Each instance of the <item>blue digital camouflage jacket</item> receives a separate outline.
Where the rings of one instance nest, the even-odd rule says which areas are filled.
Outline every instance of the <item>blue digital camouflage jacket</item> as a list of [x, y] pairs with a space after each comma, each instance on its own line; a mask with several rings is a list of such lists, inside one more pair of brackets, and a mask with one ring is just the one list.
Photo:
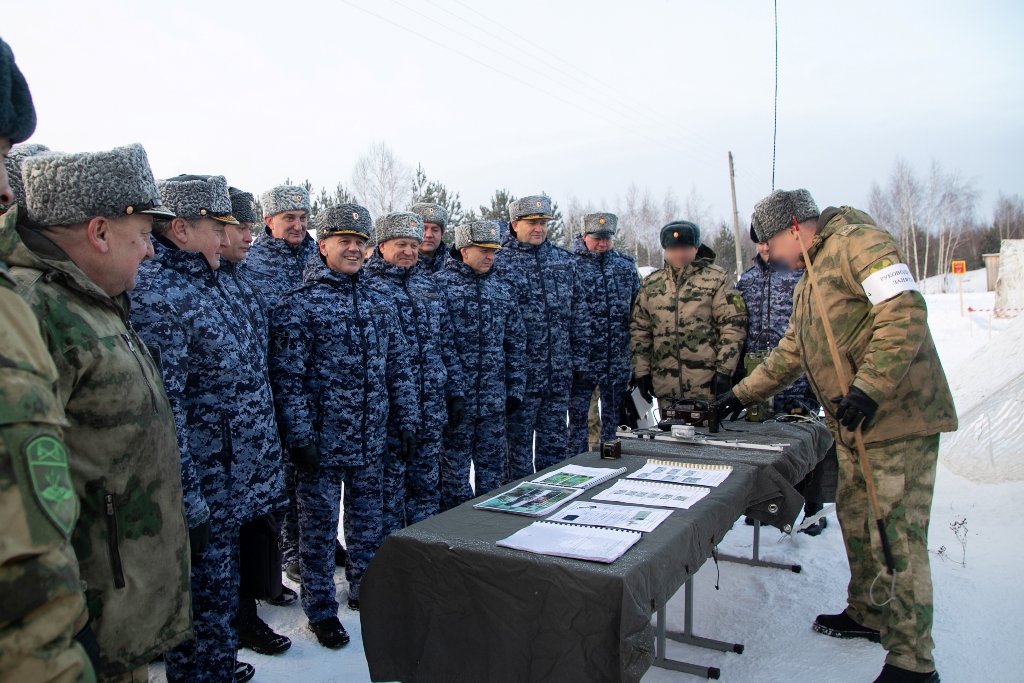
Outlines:
[[425, 430], [438, 430], [447, 420], [446, 401], [448, 397], [463, 396], [466, 378], [454, 344], [455, 332], [444, 300], [436, 283], [417, 266], [406, 268], [388, 263], [376, 249], [363, 268], [363, 276], [370, 287], [394, 303], [397, 307], [402, 328], [411, 348], [421, 410], [420, 427]]
[[226, 292], [237, 302], [259, 337], [265, 354], [268, 347], [269, 323], [269, 310], [265, 299], [262, 293], [251, 280], [251, 276], [245, 261], [234, 263], [227, 261], [222, 258], [217, 273], [218, 280]]
[[632, 306], [641, 285], [634, 258], [613, 250], [602, 253], [588, 251], [581, 234], [572, 241], [582, 288], [577, 297], [579, 304], [584, 307], [589, 323], [590, 349], [588, 370], [600, 386], [627, 384], [631, 376], [630, 317]]
[[526, 331], [527, 393], [551, 395], [567, 393], [571, 385], [573, 370], [587, 370], [589, 366], [589, 324], [586, 312], [577, 295], [582, 289], [575, 255], [546, 241], [538, 246], [520, 242], [510, 230], [503, 239], [502, 248], [496, 255], [493, 269], [497, 278], [506, 283], [517, 298]]
[[318, 257], [319, 251], [316, 241], [307, 234], [297, 248], [293, 247], [283, 239], [274, 238], [267, 227], [264, 227], [250, 247], [245, 261], [248, 278], [256, 288], [261, 291], [268, 306], [272, 309], [285, 293], [302, 285], [304, 268], [311, 257]]
[[349, 275], [332, 271], [319, 259], [310, 259], [303, 286], [284, 295], [271, 316], [270, 370], [282, 432], [288, 447], [319, 443], [323, 465], [358, 466], [385, 453], [388, 419], [401, 431], [417, 429], [418, 397], [412, 353], [401, 328], [395, 304], [369, 287], [363, 274]]
[[[755, 255], [752, 267], [743, 273], [737, 285], [746, 305], [748, 316], [748, 332], [743, 353], [767, 350], [776, 346], [785, 334], [792, 312], [794, 290], [805, 270], [789, 271], [779, 271], [770, 267], [759, 255]], [[788, 412], [791, 408], [801, 407], [816, 415], [819, 406], [810, 388], [806, 375], [801, 375], [793, 384], [779, 392], [774, 398], [774, 405], [777, 412]], [[744, 375], [744, 364], [740, 362], [736, 371], [741, 379]]]
[[201, 253], [180, 250], [157, 239], [154, 258], [140, 267], [136, 288], [131, 294], [131, 320], [139, 335], [158, 359], [166, 390], [174, 413], [179, 444], [185, 505], [190, 528], [202, 521], [210, 508], [244, 522], [281, 505], [285, 499], [280, 443], [265, 355], [243, 309], [229, 296]]
[[453, 258], [448, 259], [444, 270], [433, 277], [443, 295], [456, 333], [454, 342], [466, 374], [467, 414], [478, 418], [504, 415], [507, 397], [511, 396], [523, 401], [526, 386], [525, 329], [515, 298], [506, 284], [494, 277], [492, 270], [479, 276], [453, 252]]

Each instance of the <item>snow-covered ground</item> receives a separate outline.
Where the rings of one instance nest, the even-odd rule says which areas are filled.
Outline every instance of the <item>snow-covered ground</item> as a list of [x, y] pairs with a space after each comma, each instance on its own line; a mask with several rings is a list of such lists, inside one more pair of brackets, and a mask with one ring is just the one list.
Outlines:
[[[668, 657], [722, 668], [722, 681], [859, 683], [873, 681], [885, 660], [882, 647], [861, 641], [840, 641], [813, 633], [810, 626], [816, 614], [842, 610], [849, 574], [837, 519], [831, 514], [827, 530], [816, 539], [802, 535], [779, 542], [782, 534], [773, 529], [762, 530], [761, 555], [764, 559], [803, 565], [803, 573], [708, 562], [695, 577], [695, 629], [698, 635], [745, 644], [744, 655], [722, 653], [669, 642]], [[1024, 680], [1012, 645], [1024, 630], [1019, 610], [1024, 601], [1024, 583], [1018, 579], [1019, 567], [1024, 566], [1024, 545], [1020, 528], [1024, 506], [1024, 481], [982, 485], [955, 475], [940, 462], [929, 537], [934, 585], [936, 660], [944, 683]], [[298, 605], [282, 608], [260, 605], [260, 614], [273, 628], [293, 639], [293, 648], [279, 657], [264, 657], [243, 649], [239, 658], [256, 666], [256, 683], [282, 681], [359, 683], [370, 680], [363, 653], [358, 614], [341, 607], [338, 614], [353, 640], [340, 652], [322, 649], [305, 627], [306, 621]], [[928, 287], [929, 320], [938, 351], [949, 376], [963, 362], [981, 351], [988, 340], [988, 315], [982, 312], [973, 315], [973, 338], [966, 308], [993, 308], [994, 293], [986, 291], [975, 270], [966, 277], [964, 299], [965, 317], [960, 317], [958, 292], [931, 294], [939, 287]], [[739, 522], [720, 545], [724, 554], [750, 555], [752, 530]], [[653, 668], [643, 678], [644, 683], [700, 680], [692, 676]], [[684, 619], [682, 590], [668, 605], [669, 627], [681, 631]], [[967, 539], [965, 554], [949, 525], [966, 519]], [[163, 666], [152, 666], [149, 681], [164, 683]], [[997, 335], [1011, 321], [993, 319], [992, 334]], [[343, 571], [336, 574], [340, 599], [346, 594]], [[714, 589], [718, 568], [721, 572], [720, 591]]]

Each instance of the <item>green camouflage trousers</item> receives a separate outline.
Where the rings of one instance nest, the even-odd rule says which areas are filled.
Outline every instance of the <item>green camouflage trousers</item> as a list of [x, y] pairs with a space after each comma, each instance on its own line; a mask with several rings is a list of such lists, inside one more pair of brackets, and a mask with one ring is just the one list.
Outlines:
[[888, 598], [893, 579], [886, 571], [881, 544], [868, 498], [866, 485], [850, 432], [843, 430], [842, 435], [848, 446], [837, 439], [839, 474], [837, 513], [842, 529], [851, 572], [847, 613], [860, 624], [880, 631], [882, 645], [888, 651], [886, 663], [915, 672], [929, 672], [935, 670], [931, 632], [933, 619], [932, 588], [927, 540], [940, 435], [911, 438], [883, 445], [868, 445], [867, 454], [871, 467], [897, 574], [893, 600], [883, 607], [874, 606], [869, 594], [872, 582], [882, 572], [874, 588], [874, 602], [883, 604]]

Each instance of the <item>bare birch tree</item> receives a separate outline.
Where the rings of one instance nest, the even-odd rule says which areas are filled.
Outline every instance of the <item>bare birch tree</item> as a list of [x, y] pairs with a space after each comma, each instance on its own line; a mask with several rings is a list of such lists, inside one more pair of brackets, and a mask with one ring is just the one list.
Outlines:
[[373, 144], [367, 153], [359, 158], [353, 171], [352, 180], [352, 187], [361, 204], [365, 206], [374, 218], [379, 217], [391, 212], [404, 210], [408, 207], [413, 180], [412, 170], [397, 158], [389, 146], [383, 140]]

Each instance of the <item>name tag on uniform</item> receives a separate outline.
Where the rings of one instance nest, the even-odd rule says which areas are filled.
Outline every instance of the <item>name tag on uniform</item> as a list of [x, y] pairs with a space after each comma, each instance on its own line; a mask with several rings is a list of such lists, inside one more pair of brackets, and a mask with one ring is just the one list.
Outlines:
[[906, 264], [900, 263], [888, 266], [875, 272], [863, 281], [862, 286], [871, 304], [876, 305], [888, 300], [905, 291], [918, 291], [914, 278]]
[[567, 270], [567, 266], [564, 264], [557, 264], [551, 266], [551, 270]]
[[425, 292], [424, 294], [425, 298], [433, 300], [437, 300], [439, 297], [438, 293], [434, 292]]

